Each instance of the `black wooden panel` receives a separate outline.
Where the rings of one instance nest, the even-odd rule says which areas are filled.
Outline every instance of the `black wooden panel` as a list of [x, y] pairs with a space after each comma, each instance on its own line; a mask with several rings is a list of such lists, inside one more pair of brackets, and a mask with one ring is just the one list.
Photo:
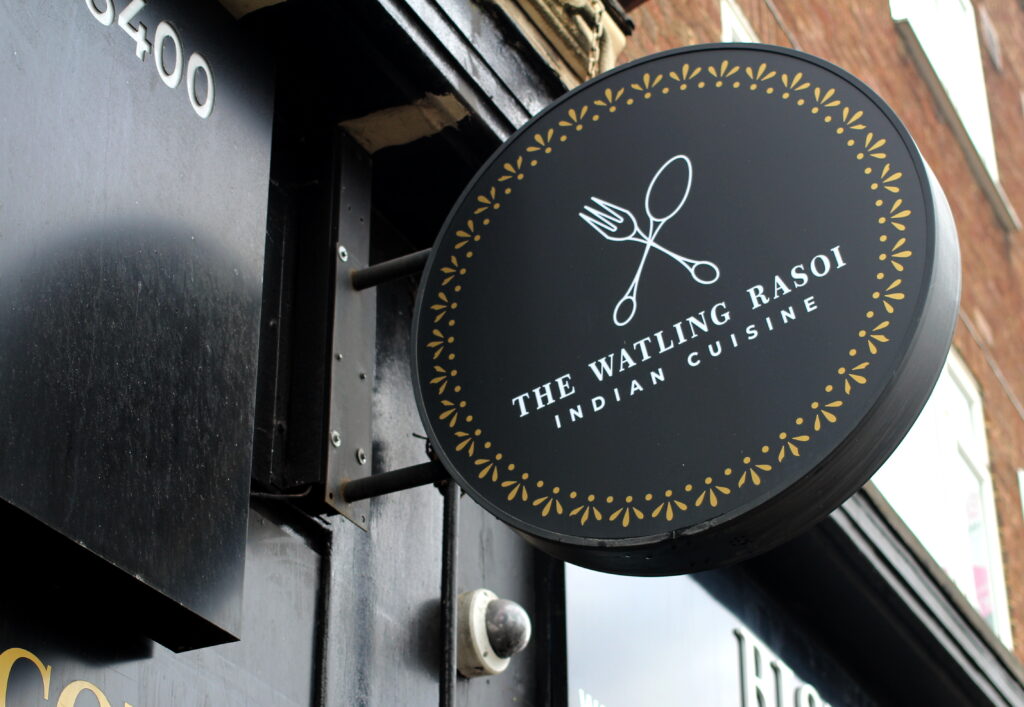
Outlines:
[[[114, 706], [215, 705], [226, 707], [302, 707], [316, 703], [319, 658], [317, 625], [321, 560], [316, 533], [311, 538], [274, 514], [254, 511], [250, 516], [244, 603], [241, 610], [243, 641], [179, 654], [148, 641], [138, 633], [137, 616], [126, 611], [114, 616], [102, 616], [66, 600], [74, 588], [52, 587], [36, 582], [0, 582], [0, 696], [7, 685], [7, 706], [55, 704], [67, 686], [84, 680], [96, 689], [88, 688], [74, 705], [95, 705], [98, 691]], [[4, 663], [15, 655], [12, 648], [28, 652], [50, 669], [48, 702], [43, 698], [44, 680], [31, 658], [23, 657], [11, 664]]]
[[[550, 560], [530, 546], [508, 526], [493, 517], [465, 496], [460, 509], [460, 562], [457, 587], [459, 593], [480, 588], [489, 589], [502, 598], [510, 599], [522, 605], [530, 615], [536, 633], [524, 651], [514, 656], [505, 672], [500, 675], [461, 680], [456, 688], [459, 705], [504, 705], [511, 704], [541, 707], [550, 703], [538, 683], [542, 682], [550, 666], [544, 659], [549, 646], [544, 643], [547, 627], [542, 623], [548, 603], [561, 604], [562, 598], [557, 592], [548, 593], [544, 572]], [[559, 663], [565, 659], [560, 651], [554, 660]]]
[[[251, 451], [271, 117], [270, 75], [217, 3], [152, 0], [127, 25], [138, 32], [143, 24], [152, 47], [138, 59], [136, 42], [116, 21], [128, 2], [104, 3], [0, 0], [0, 43], [8, 58], [0, 66], [0, 82], [7, 98], [0, 104], [0, 201], [0, 424], [6, 432], [0, 445], [0, 497], [172, 601], [179, 614], [157, 638], [178, 649], [227, 640], [238, 631]], [[181, 49], [175, 85], [175, 37]], [[138, 616], [144, 630], [152, 611]], [[159, 68], [153, 54], [164, 51]]]
[[[440, 658], [440, 607], [442, 527], [442, 497], [434, 487], [426, 486], [368, 501], [367, 532], [342, 517], [334, 518], [325, 646], [326, 684], [325, 705], [438, 705]], [[376, 372], [374, 383], [374, 442], [372, 460], [374, 473], [426, 461], [423, 441], [412, 436], [423, 431], [413, 403], [408, 364], [408, 343], [412, 290], [409, 283], [401, 281], [377, 288], [378, 308]], [[375, 260], [402, 248], [401, 242], [374, 240]]]

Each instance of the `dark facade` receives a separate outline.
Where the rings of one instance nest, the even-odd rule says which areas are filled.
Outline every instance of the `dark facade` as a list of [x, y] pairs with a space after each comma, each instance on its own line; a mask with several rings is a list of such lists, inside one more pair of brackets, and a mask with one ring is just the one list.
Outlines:
[[[341, 482], [429, 461], [410, 377], [410, 332], [417, 280], [409, 276], [356, 292], [351, 271], [430, 247], [452, 204], [487, 156], [520, 125], [568, 88], [571, 72], [540, 50], [536, 32], [507, 3], [419, 0], [143, 3], [133, 17], [122, 0], [30, 4], [0, 0], [3, 82], [20, 102], [0, 108], [0, 146], [11, 167], [0, 173], [0, 291], [8, 305], [0, 318], [0, 416], [9, 432], [0, 452], [0, 523], [5, 548], [0, 597], [0, 707], [6, 705], [581, 705], [1024, 705], [1024, 670], [872, 486], [860, 492], [810, 532], [758, 559], [689, 577], [655, 580], [604, 578], [549, 559], [474, 504], [430, 484], [349, 505], [341, 501]], [[887, 7], [812, 12], [780, 3], [740, 3], [763, 40], [821, 54], [877, 86], [930, 156], [949, 141], [891, 28], [874, 56], [860, 39], [861, 25], [891, 23]], [[450, 694], [444, 653], [442, 587], [460, 592], [483, 587], [523, 605], [533, 620], [533, 640], [502, 675], [458, 680]], [[958, 157], [931, 163], [953, 203], [969, 268], [988, 271], [1001, 289], [1013, 280], [994, 254], [1004, 232]], [[1006, 491], [1019, 422], [998, 395], [966, 325], [955, 340], [986, 392], [1010, 602], [1017, 605], [1014, 503]], [[650, 1], [633, 12], [637, 27], [623, 57], [722, 37], [719, 4]], [[965, 276], [965, 316], [973, 322], [986, 285]], [[995, 359], [1012, 371], [1011, 334], [996, 332]], [[622, 32], [631, 28], [620, 8], [608, 6]], [[140, 23], [149, 29], [150, 48], [141, 50]], [[996, 136], [1019, 148], [997, 119]], [[1012, 170], [1003, 179], [1012, 200], [1016, 187]]]

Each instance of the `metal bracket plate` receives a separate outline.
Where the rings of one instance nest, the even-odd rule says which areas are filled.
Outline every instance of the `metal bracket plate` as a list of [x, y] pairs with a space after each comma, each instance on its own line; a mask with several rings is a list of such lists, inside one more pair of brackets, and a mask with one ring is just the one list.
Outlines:
[[351, 273], [367, 266], [369, 261], [371, 194], [371, 164], [369, 155], [343, 135], [339, 147], [336, 211], [336, 241], [331, 256], [336, 264], [331, 360], [328, 373], [330, 394], [326, 449], [327, 471], [325, 489], [326, 503], [363, 529], [367, 529], [369, 500], [345, 503], [339, 490], [345, 481], [368, 476], [372, 470], [372, 401], [374, 378], [376, 323], [376, 295], [373, 289], [357, 291], [351, 285]]

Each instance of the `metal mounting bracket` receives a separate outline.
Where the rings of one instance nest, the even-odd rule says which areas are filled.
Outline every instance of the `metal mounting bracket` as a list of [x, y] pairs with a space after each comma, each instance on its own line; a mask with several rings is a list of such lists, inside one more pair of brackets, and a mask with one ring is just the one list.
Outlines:
[[371, 163], [369, 155], [344, 136], [339, 142], [339, 172], [335, 178], [334, 230], [336, 237], [330, 256], [335, 264], [334, 313], [328, 374], [330, 395], [327, 433], [324, 441], [326, 464], [325, 502], [361, 528], [367, 530], [368, 502], [345, 503], [340, 491], [344, 483], [370, 476], [372, 472], [372, 410], [376, 339], [376, 296], [373, 291], [359, 292], [352, 287], [351, 273], [361, 270], [369, 260], [371, 203]]

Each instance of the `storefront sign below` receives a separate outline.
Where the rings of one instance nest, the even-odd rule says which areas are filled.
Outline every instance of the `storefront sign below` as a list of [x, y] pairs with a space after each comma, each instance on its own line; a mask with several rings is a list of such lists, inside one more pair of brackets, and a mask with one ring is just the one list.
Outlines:
[[634, 62], [584, 85], [544, 111], [502, 146], [467, 188], [440, 234], [422, 283], [415, 330], [417, 394], [431, 440], [448, 470], [479, 503], [550, 553], [585, 566], [631, 575], [699, 571], [765, 551], [813, 524], [861, 486], [898, 443], [926, 400], [948, 348], [960, 289], [955, 230], [945, 199], [906, 131], [886, 105], [857, 79], [822, 61], [790, 50], [754, 45], [715, 45], [676, 50]]

